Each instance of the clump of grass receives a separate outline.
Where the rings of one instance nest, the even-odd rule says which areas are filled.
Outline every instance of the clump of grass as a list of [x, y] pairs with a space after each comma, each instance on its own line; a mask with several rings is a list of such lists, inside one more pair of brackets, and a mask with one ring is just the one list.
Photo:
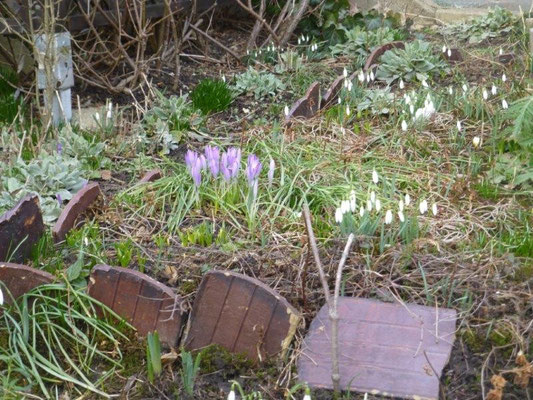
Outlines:
[[205, 114], [222, 111], [228, 108], [233, 99], [232, 92], [226, 83], [221, 80], [214, 80], [209, 78], [201, 81], [191, 93], [191, 99], [194, 107], [198, 109]]

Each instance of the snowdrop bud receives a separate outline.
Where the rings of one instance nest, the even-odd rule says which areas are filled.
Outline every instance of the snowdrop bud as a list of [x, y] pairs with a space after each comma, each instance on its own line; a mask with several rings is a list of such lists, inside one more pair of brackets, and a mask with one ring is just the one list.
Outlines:
[[407, 131], [408, 127], [407, 123], [404, 119], [401, 124], [402, 131], [405, 131], [403, 132]]
[[376, 170], [374, 169], [372, 173], [372, 179], [375, 184], [377, 184], [379, 181], [379, 176]]
[[398, 214], [399, 219], [402, 223], [406, 220], [405, 219], [404, 215], [402, 211], [399, 211]]
[[343, 85], [345, 89], [346, 88], [348, 87], [348, 83], [347, 79], [344, 79]]
[[343, 214], [341, 208], [337, 208], [335, 212], [335, 222], [339, 224], [342, 223], [343, 219]]
[[451, 49], [448, 49], [447, 53], [448, 57], [451, 57], [452, 55]]
[[434, 216], [436, 216], [438, 212], [437, 204], [435, 203], [433, 203], [432, 206], [432, 212]]
[[365, 210], [363, 206], [361, 206], [359, 212], [360, 217], [363, 217], [365, 212]]
[[449, 94], [452, 95], [453, 95], [453, 88], [451, 85], [448, 89]]
[[232, 389], [228, 395], [227, 400], [235, 400], [236, 396], [235, 393], [236, 392]]
[[463, 84], [462, 87], [463, 92], [467, 92], [468, 88], [466, 84]]
[[350, 110], [349, 105], [346, 105], [346, 115], [349, 116], [350, 116]]
[[366, 74], [366, 82], [369, 83], [370, 81], [370, 74]]
[[376, 195], [374, 191], [372, 191], [370, 195], [370, 201], [373, 203], [375, 203], [376, 199]]
[[499, 51], [499, 55], [503, 55], [503, 49], [500, 47]]
[[457, 130], [460, 131], [462, 130], [462, 125], [460, 120], [458, 120], [457, 123]]
[[509, 106], [506, 100], [504, 98], [502, 101], [502, 108], [504, 109], [508, 109], [509, 107]]
[[365, 78], [365, 76], [362, 70], [361, 71], [358, 76], [358, 80], [362, 83], [364, 82]]
[[480, 137], [476, 136], [475, 136], [472, 141], [473, 141], [473, 145], [476, 149], [480, 144], [481, 140]]
[[338, 99], [338, 104], [341, 104], [342, 101], [340, 97]]
[[376, 210], [378, 213], [381, 209], [381, 203], [379, 199], [376, 199], [375, 204]]
[[426, 213], [428, 209], [428, 205], [427, 200], [423, 200], [419, 205], [419, 210], [422, 215]]
[[404, 202], [405, 201], [401, 200], [399, 202], [399, 211], [403, 211], [404, 209]]
[[491, 91], [492, 95], [496, 95], [497, 93], [497, 87], [494, 85], [492, 85], [492, 87]]
[[393, 215], [391, 210], [387, 210], [385, 217], [385, 223], [387, 224], [391, 224], [393, 219]]
[[447, 49], [445, 45], [443, 45], [442, 49], [442, 53], [446, 53]]
[[505, 82], [507, 81], [507, 78], [505, 73], [503, 73], [502, 77], [502, 81]]
[[429, 87], [429, 86], [426, 80], [424, 79], [422, 82], [422, 86], [426, 88]]
[[413, 114], [415, 113], [415, 109], [413, 104], [411, 104], [410, 107], [410, 113]]
[[409, 206], [411, 202], [411, 198], [409, 194], [407, 193], [405, 196], [405, 206]]
[[344, 66], [343, 73], [344, 78], [347, 78], [348, 74], [348, 72], [346, 68]]
[[309, 41], [310, 39], [309, 35], [306, 36], [306, 41]]
[[285, 106], [284, 111], [285, 116], [289, 116], [289, 108], [286, 104]]
[[353, 85], [354, 84], [350, 81], [348, 81], [348, 88], [347, 88], [349, 92], [351, 92]]
[[372, 210], [372, 202], [369, 200], [367, 200], [367, 210], [370, 211]]
[[351, 198], [350, 201], [350, 210], [352, 213], [356, 211], [356, 200], [355, 198]]
[[488, 98], [488, 93], [486, 89], [483, 89], [482, 95], [484, 100], [487, 100]]
[[399, 85], [400, 89], [404, 89], [405, 85], [403, 79], [401, 79]]

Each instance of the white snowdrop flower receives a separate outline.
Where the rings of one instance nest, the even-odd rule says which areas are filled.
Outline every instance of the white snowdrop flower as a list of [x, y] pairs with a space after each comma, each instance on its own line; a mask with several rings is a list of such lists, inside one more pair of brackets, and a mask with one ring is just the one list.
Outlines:
[[466, 84], [463, 84], [462, 87], [463, 92], [467, 92], [468, 88]]
[[507, 81], [507, 78], [505, 73], [503, 73], [502, 77], [502, 81], [505, 82]]
[[400, 200], [398, 206], [399, 204], [399, 211], [403, 211], [404, 209], [404, 201], [402, 200]]
[[95, 116], [96, 121], [99, 122], [100, 120], [100, 114], [98, 113], [96, 113]]
[[227, 400], [235, 400], [236, 398], [235, 391], [233, 390], [232, 389], [228, 395]]
[[346, 115], [349, 116], [350, 116], [350, 110], [349, 105], [346, 105]]
[[259, 49], [259, 55], [263, 54], [262, 53], [262, 49]]
[[404, 198], [405, 198], [405, 206], [409, 206], [411, 202], [411, 198], [409, 194], [407, 193]]
[[365, 393], [364, 396], [363, 400], [368, 400], [368, 393]]
[[288, 105], [285, 105], [284, 112], [285, 116], [289, 116], [289, 109]]
[[355, 198], [351, 198], [349, 201], [350, 206], [350, 210], [352, 213], [356, 211], [356, 200]]
[[373, 71], [370, 72], [370, 77], [371, 81], [374, 81], [375, 80], [375, 76]]
[[343, 84], [344, 88], [347, 88], [348, 87], [348, 83], [347, 79], [344, 79]]
[[475, 136], [472, 141], [475, 148], [479, 147], [479, 146], [481, 142], [481, 138], [479, 136]]
[[391, 224], [393, 219], [393, 215], [391, 210], [387, 210], [385, 217], [385, 224]]
[[488, 98], [488, 93], [486, 89], [483, 89], [482, 95], [484, 100], [487, 100]]
[[309, 34], [308, 36], [307, 34], [306, 41], [309, 41], [310, 39]]
[[350, 93], [353, 87], [353, 85], [352, 81], [349, 80], [348, 83], [348, 88], [347, 88]]
[[500, 47], [499, 51], [499, 55], [503, 55], [503, 49]]
[[434, 216], [436, 216], [438, 212], [437, 204], [435, 203], [433, 203], [432, 206], [432, 212]]
[[399, 85], [400, 89], [404, 89], [405, 85], [403, 79], [401, 79]]
[[225, 75], [222, 75], [222, 80], [225, 84], [226, 83], [226, 79]]
[[379, 176], [376, 170], [374, 169], [372, 173], [372, 179], [375, 184], [377, 184], [379, 181]]
[[428, 205], [427, 200], [423, 200], [419, 205], [419, 210], [422, 215], [426, 213], [428, 209]]
[[335, 212], [335, 222], [339, 224], [342, 223], [343, 218], [343, 214], [341, 208], [337, 208]]
[[340, 97], [338, 99], [338, 104], [341, 104], [342, 101]]
[[407, 122], [404, 120], [402, 120], [401, 127], [403, 132], [407, 131], [408, 127]]
[[344, 78], [347, 78], [348, 74], [348, 72], [346, 68], [344, 66], [343, 73]]
[[349, 212], [350, 210], [350, 201], [348, 200], [343, 200], [341, 204], [341, 209], [343, 214], [345, 214]]
[[299, 37], [298, 40], [297, 44], [300, 45], [301, 45], [301, 40]]
[[376, 195], [374, 191], [372, 191], [370, 195], [370, 201], [373, 203], [375, 203], [376, 199]]
[[457, 130], [460, 131], [462, 130], [462, 125], [460, 120], [458, 120], [457, 123]]
[[243, 108], [242, 111], [246, 114], [250, 113], [250, 109], [247, 108]]
[[359, 212], [360, 217], [363, 217], [365, 212], [365, 210], [363, 206], [361, 206]]
[[506, 100], [504, 98], [502, 101], [502, 108], [504, 109], [508, 109], [509, 107], [509, 106]]
[[376, 199], [375, 204], [376, 210], [378, 213], [381, 209], [381, 203], [379, 199]]
[[409, 105], [411, 101], [411, 99], [409, 95], [410, 94], [404, 93], [404, 96], [405, 102], [408, 106]]
[[370, 81], [370, 74], [366, 74], [366, 82], [369, 83]]
[[451, 85], [448, 89], [448, 93], [451, 95], [453, 95], [453, 88]]
[[442, 53], [446, 53], [447, 49], [447, 48], [444, 44], [442, 48]]
[[108, 120], [112, 119], [112, 110], [109, 110], [108, 108], [106, 115], [106, 119]]
[[406, 220], [405, 219], [403, 211], [398, 211], [398, 215], [399, 219], [402, 223]]
[[451, 49], [448, 49], [447, 54], [450, 59], [452, 55]]
[[303, 398], [303, 400], [311, 400], [311, 398], [310, 394], [305, 394]]
[[[250, 54], [250, 53], [248, 49], [246, 51], [247, 56], [248, 55]], [[299, 44], [299, 43], [298, 42], [298, 44]]]
[[426, 88], [430, 87], [429, 86], [426, 80], [424, 79], [422, 82], [422, 86]]
[[410, 107], [410, 112], [412, 116], [415, 112], [415, 109], [413, 104], [411, 104]]
[[493, 83], [491, 90], [492, 95], [496, 95], [497, 93], [497, 88]]
[[0, 290], [0, 306], [2, 306], [4, 302], [4, 298], [3, 293], [1, 287]]
[[369, 200], [367, 200], [367, 207], [366, 207], [369, 212], [372, 210], [372, 202]]

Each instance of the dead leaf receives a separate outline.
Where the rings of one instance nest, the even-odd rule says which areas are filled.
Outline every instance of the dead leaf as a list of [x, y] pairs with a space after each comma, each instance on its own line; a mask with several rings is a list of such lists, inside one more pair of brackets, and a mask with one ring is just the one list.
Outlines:
[[168, 353], [161, 355], [161, 360], [164, 366], [165, 365], [174, 362], [179, 356], [177, 352], [172, 348], [171, 347], [171, 351]]
[[493, 375], [491, 379], [491, 384], [493, 385], [493, 389], [490, 390], [487, 396], [487, 400], [502, 400], [503, 396], [503, 389], [507, 383], [504, 377], [500, 375]]
[[521, 350], [516, 357], [516, 364], [520, 367], [513, 370], [515, 375], [513, 383], [523, 388], [527, 387], [531, 378], [533, 378], [533, 364], [529, 362]]
[[163, 269], [163, 273], [168, 280], [168, 284], [172, 286], [175, 285], [178, 279], [178, 273], [177, 269], [173, 266], [169, 265], [166, 265], [164, 271]]
[[108, 181], [112, 179], [112, 176], [111, 171], [107, 170], [102, 170], [100, 173], [101, 179]]

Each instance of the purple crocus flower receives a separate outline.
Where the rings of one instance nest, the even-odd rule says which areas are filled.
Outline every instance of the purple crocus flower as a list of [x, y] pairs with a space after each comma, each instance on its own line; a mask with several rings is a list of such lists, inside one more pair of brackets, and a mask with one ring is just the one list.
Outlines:
[[188, 169], [191, 175], [196, 186], [200, 186], [201, 182], [201, 172], [205, 167], [206, 162], [205, 157], [191, 150], [188, 150], [185, 157], [185, 162]]
[[223, 153], [221, 158], [220, 169], [226, 181], [230, 181], [232, 178], [236, 177], [239, 171], [241, 158], [241, 150], [233, 147], [228, 149], [225, 153]]
[[205, 155], [207, 163], [207, 165], [213, 177], [217, 176], [220, 170], [220, 155], [219, 148], [215, 146], [209, 146], [209, 145], [205, 147]]
[[63, 150], [63, 147], [61, 142], [58, 142], [57, 147], [57, 151], [58, 155], [61, 155]]
[[275, 171], [275, 166], [276, 168], [275, 161], [271, 158], [270, 157], [269, 169], [267, 177], [268, 177], [268, 182], [269, 186], [272, 185], [273, 180]]
[[248, 180], [250, 186], [252, 186], [257, 179], [260, 172], [262, 168], [262, 165], [258, 157], [254, 154], [250, 154], [248, 157], [247, 163], [247, 167], [246, 171]]
[[60, 207], [62, 206], [63, 201], [61, 196], [58, 192], [56, 195], [56, 198]]

